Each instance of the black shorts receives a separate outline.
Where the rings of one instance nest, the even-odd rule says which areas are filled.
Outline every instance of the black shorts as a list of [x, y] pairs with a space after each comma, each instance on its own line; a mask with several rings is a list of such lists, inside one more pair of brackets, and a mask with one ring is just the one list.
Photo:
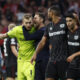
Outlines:
[[47, 66], [48, 60], [49, 59], [43, 59], [45, 60], [38, 61], [36, 62], [35, 67], [35, 80], [45, 80], [45, 71]]
[[66, 78], [69, 79], [69, 78], [77, 80], [79, 77], [80, 79], [80, 69], [75, 69], [69, 68], [66, 73]]
[[10, 77], [15, 78], [17, 75], [17, 66], [13, 66], [11, 67], [7, 67], [6, 70], [7, 77]]
[[64, 80], [66, 77], [66, 72], [68, 65], [69, 64], [65, 61], [51, 62], [49, 60], [46, 71], [45, 78], [52, 78], [56, 80], [60, 78], [60, 79]]

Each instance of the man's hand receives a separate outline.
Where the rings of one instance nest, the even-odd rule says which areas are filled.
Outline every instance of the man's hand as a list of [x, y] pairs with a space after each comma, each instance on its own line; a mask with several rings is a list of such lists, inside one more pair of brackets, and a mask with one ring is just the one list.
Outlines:
[[3, 34], [0, 34], [0, 39], [3, 39], [8, 37], [7, 33]]
[[72, 55], [67, 58], [67, 62], [72, 62], [72, 60], [73, 60], [75, 56], [73, 55]]
[[3, 39], [3, 34], [0, 34], [0, 39]]
[[42, 50], [46, 43], [47, 39], [47, 37], [43, 36], [41, 40], [37, 46], [37, 47], [33, 56], [31, 60], [31, 62], [32, 64], [34, 60], [35, 61], [38, 53]]
[[32, 65], [34, 60], [35, 61], [37, 56], [35, 52], [31, 60], [31, 63]]

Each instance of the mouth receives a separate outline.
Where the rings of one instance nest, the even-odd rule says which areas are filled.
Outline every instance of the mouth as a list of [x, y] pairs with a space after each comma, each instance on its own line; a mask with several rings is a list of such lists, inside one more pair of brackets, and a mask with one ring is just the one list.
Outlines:
[[32, 27], [28, 27], [28, 30], [32, 29], [30, 28]]

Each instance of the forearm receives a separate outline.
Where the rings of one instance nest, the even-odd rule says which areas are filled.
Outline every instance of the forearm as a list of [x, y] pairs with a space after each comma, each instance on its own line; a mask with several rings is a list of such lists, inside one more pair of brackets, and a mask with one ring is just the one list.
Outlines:
[[79, 56], [80, 56], [80, 51], [73, 54], [74, 57]]
[[35, 51], [34, 55], [37, 56], [38, 53], [42, 50], [46, 43], [47, 39], [47, 37], [43, 36], [41, 40], [37, 46], [36, 50]]
[[0, 39], [3, 39], [8, 37], [7, 33], [3, 34], [0, 34]]
[[11, 46], [11, 49], [13, 53], [17, 58], [18, 56], [18, 51], [17, 51], [15, 46]]
[[17, 57], [18, 57], [18, 53], [15, 49], [15, 51], [13, 51], [13, 54]]
[[38, 47], [37, 45], [36, 52], [35, 50], [36, 55], [42, 50], [45, 44], [46, 43], [39, 42]]
[[35, 61], [38, 53], [41, 51], [46, 43], [47, 39], [47, 37], [43, 36], [37, 47], [35, 52], [31, 60], [31, 62], [32, 64], [34, 60]]

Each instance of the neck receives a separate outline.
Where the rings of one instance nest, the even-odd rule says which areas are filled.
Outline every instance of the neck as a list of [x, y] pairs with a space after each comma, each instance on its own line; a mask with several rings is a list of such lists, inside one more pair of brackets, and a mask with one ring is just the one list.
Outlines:
[[58, 23], [61, 17], [55, 16], [55, 18], [52, 18], [52, 20], [54, 24]]
[[23, 24], [22, 27], [25, 27], [26, 30], [29, 31]]
[[78, 26], [76, 24], [75, 26], [71, 31], [71, 32], [75, 32], [78, 28]]
[[42, 22], [38, 28], [38, 30], [43, 27], [44, 27], [44, 24]]

